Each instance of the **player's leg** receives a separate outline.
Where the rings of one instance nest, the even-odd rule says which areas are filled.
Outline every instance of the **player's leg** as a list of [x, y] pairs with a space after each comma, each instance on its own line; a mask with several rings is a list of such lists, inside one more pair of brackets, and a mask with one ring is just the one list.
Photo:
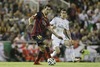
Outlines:
[[60, 53], [60, 47], [59, 49], [60, 41], [58, 40], [53, 40], [52, 43], [54, 51], [53, 52], [51, 55], [51, 57], [53, 57]]
[[35, 64], [41, 64], [39, 62], [41, 58], [44, 53], [44, 51], [45, 49], [43, 44], [41, 43], [37, 44], [39, 45], [39, 49], [40, 49], [39, 53], [34, 63]]
[[59, 46], [56, 46], [55, 49], [51, 55], [51, 57], [53, 57], [60, 53], [60, 49]]
[[[38, 38], [40, 37], [40, 34], [39, 36], [35, 36], [31, 37], [34, 38], [32, 39], [36, 41], [39, 48], [39, 52], [38, 55], [35, 60], [34, 64], [39, 65], [40, 63], [39, 62], [44, 52], [44, 49], [43, 38], [42, 39]], [[43, 36], [41, 36], [41, 37], [42, 37]]]
[[64, 40], [64, 45], [68, 48], [69, 48], [71, 52], [70, 55], [72, 61], [74, 62], [75, 58], [75, 54], [73, 49], [74, 49], [72, 45], [72, 42], [69, 40]]
[[49, 46], [50, 48], [51, 42], [51, 41], [47, 39], [42, 42], [46, 45], [45, 48], [48, 58], [51, 58], [50, 51]]

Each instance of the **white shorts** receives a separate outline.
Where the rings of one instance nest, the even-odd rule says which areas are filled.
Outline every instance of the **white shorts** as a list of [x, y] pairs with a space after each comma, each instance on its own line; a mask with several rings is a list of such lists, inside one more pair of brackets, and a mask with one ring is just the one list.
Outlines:
[[[64, 44], [64, 40], [58, 39], [53, 39], [52, 42], [52, 47], [54, 51], [55, 49], [55, 47], [60, 47], [60, 44], [64, 45], [62, 44]], [[66, 40], [67, 40], [67, 39], [66, 38]]]

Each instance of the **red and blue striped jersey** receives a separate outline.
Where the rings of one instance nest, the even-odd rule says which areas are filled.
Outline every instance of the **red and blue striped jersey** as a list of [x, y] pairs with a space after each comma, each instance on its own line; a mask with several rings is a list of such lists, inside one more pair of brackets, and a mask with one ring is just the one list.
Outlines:
[[43, 15], [42, 14], [42, 18], [40, 19], [38, 19], [34, 17], [35, 22], [32, 30], [32, 34], [30, 35], [35, 36], [43, 34], [46, 35], [44, 34], [46, 31], [48, 26], [50, 26], [48, 19], [48, 18]]

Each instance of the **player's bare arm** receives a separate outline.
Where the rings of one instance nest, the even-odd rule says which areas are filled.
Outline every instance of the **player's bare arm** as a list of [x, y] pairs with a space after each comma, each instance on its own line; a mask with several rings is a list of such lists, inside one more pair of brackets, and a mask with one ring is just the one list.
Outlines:
[[[64, 32], [65, 35], [67, 36], [69, 40], [68, 39], [70, 45], [72, 42], [71, 34], [70, 31], [65, 29]], [[68, 43], [68, 42], [67, 41], [67, 43]]]
[[51, 28], [54, 29], [57, 27], [51, 24]]
[[70, 39], [68, 40], [72, 40], [70, 31], [68, 30], [66, 30], [66, 36]]
[[37, 14], [33, 15], [28, 19], [29, 23], [29, 25], [32, 24], [33, 21], [36, 15]]

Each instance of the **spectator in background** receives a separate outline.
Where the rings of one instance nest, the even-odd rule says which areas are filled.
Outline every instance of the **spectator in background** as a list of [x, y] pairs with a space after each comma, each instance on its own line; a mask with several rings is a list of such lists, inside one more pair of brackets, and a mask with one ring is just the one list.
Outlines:
[[10, 53], [10, 57], [11, 61], [22, 61], [22, 57], [20, 52], [18, 50], [18, 46], [15, 46], [15, 47], [11, 49]]
[[[35, 61], [36, 56], [37, 56], [39, 51], [39, 47], [36, 45], [35, 44], [37, 43], [29, 43], [29, 49], [31, 57], [32, 57], [31, 61]], [[45, 56], [44, 55], [44, 57], [45, 57]]]
[[76, 6], [73, 2], [70, 7], [67, 9], [67, 13], [70, 21], [75, 22], [75, 21], [77, 17]]
[[18, 26], [19, 26], [19, 30], [21, 34], [22, 33], [25, 32], [26, 28], [25, 24], [23, 23], [25, 22], [21, 22]]
[[21, 40], [26, 41], [30, 41], [31, 40], [30, 35], [26, 32], [21, 33], [22, 37], [21, 35]]
[[81, 40], [80, 41], [80, 45], [84, 45], [85, 46], [91, 44], [92, 44], [90, 40], [89, 40], [87, 36], [83, 36]]
[[18, 0], [15, 0], [14, 4], [13, 2], [13, 13], [15, 13], [18, 9], [18, 4], [19, 4]]
[[14, 40], [14, 41], [19, 42], [26, 42], [21, 39], [21, 37], [22, 35], [19, 33], [18, 33]]
[[87, 20], [88, 24], [88, 27], [87, 27], [90, 32], [92, 32], [94, 28], [94, 26], [93, 28], [94, 22], [92, 18], [93, 17], [89, 17], [88, 22]]
[[86, 26], [87, 28], [88, 23], [87, 25], [88, 16], [85, 11], [81, 11], [83, 12], [79, 14], [80, 25], [82, 29], [83, 28]]
[[8, 3], [5, 3], [4, 6], [5, 14], [7, 14], [9, 10], [8, 9]]
[[99, 40], [100, 41], [98, 37], [98, 36], [94, 30], [93, 32], [89, 33], [87, 37], [88, 37], [88, 39], [92, 42], [90, 43], [95, 45], [98, 44]]
[[87, 50], [87, 46], [83, 46], [85, 47], [79, 52], [82, 54], [81, 57], [81, 61], [87, 61], [87, 60], [89, 57], [90, 52]]
[[28, 61], [32, 61], [32, 56], [30, 54], [30, 50], [28, 48], [29, 45], [27, 44], [25, 44], [25, 46], [22, 50], [23, 57], [25, 57], [25, 61], [30, 62]]
[[31, 35], [32, 31], [29, 30], [33, 28], [33, 25], [32, 24], [28, 26], [27, 25], [26, 30], [27, 36], [29, 36], [29, 39], [32, 40]]
[[16, 34], [18, 34], [20, 31], [17, 23], [13, 23], [15, 24], [11, 27], [10, 32], [12, 32]]
[[94, 16], [93, 15], [93, 6], [89, 6], [89, 9], [87, 11], [87, 15], [90, 17]]
[[28, 17], [24, 15], [23, 14], [23, 18], [21, 18], [20, 23], [24, 24], [26, 28], [28, 25]]
[[10, 32], [11, 27], [10, 26], [8, 22], [5, 22], [5, 27], [7, 28], [7, 32]]
[[3, 22], [4, 18], [5, 11], [3, 7], [1, 1], [0, 3], [0, 17]]
[[100, 56], [100, 46], [97, 48], [96, 49], [97, 52]]
[[9, 41], [13, 42], [14, 38], [15, 40], [16, 34], [14, 32], [10, 32], [10, 34], [8, 40]]
[[[96, 34], [98, 37], [100, 41], [100, 37], [99, 33], [100, 35], [100, 30], [98, 30]], [[99, 41], [99, 43], [100, 43], [100, 42]]]
[[72, 45], [69, 43], [68, 42], [66, 47], [65, 54], [65, 61], [72, 62], [76, 61], [75, 60], [75, 55], [73, 45]]
[[6, 29], [5, 24], [6, 23], [2, 22], [0, 24], [0, 34], [3, 34], [7, 32], [7, 27]]
[[8, 7], [9, 13], [11, 11], [13, 15], [13, 4], [12, 3], [8, 5]]
[[82, 37], [82, 35], [78, 29], [73, 29], [73, 31], [71, 33], [72, 40], [80, 40]]
[[2, 36], [2, 40], [5, 41], [9, 41], [10, 33], [8, 32], [4, 33]]
[[27, 17], [31, 12], [31, 8], [30, 10], [29, 4], [26, 4], [24, 10], [23, 8], [23, 12]]

